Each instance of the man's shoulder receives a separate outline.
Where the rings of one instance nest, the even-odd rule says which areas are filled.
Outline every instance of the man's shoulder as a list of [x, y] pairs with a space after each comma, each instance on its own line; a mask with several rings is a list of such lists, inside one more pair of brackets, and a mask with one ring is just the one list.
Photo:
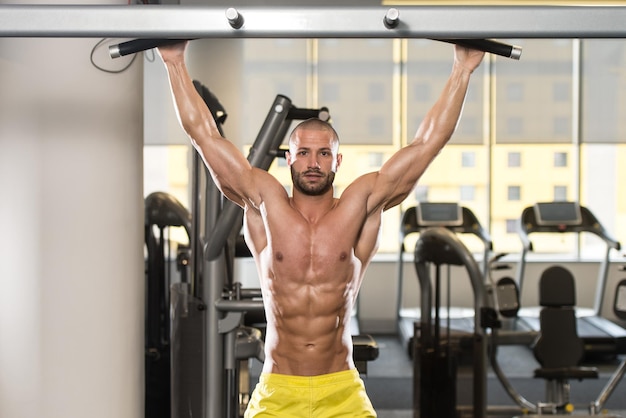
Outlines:
[[344, 198], [353, 199], [359, 199], [359, 197], [367, 198], [367, 196], [373, 189], [375, 185], [378, 174], [377, 172], [369, 172], [358, 177], [352, 182], [348, 185], [341, 196], [342, 201]]

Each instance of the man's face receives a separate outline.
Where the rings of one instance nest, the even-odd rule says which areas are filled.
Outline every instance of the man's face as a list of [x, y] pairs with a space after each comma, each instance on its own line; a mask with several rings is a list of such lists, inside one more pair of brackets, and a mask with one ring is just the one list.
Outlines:
[[338, 143], [330, 131], [314, 129], [299, 129], [290, 142], [290, 150], [287, 156], [287, 162], [290, 166], [293, 184], [295, 189], [304, 194], [314, 196], [321, 195], [329, 191], [332, 187], [336, 171], [341, 163], [341, 154], [338, 154]]

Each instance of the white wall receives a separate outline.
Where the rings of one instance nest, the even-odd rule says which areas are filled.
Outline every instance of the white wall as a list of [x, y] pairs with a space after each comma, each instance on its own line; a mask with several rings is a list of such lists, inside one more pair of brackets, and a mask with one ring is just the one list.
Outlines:
[[[2, 233], [0, 241], [0, 417], [15, 418], [136, 418], [143, 415], [143, 292], [142, 99], [142, 67], [140, 59], [122, 74], [109, 74], [92, 67], [88, 56], [98, 39], [23, 39], [1, 38], [0, 44], [0, 229]], [[121, 63], [101, 62], [114, 68]], [[112, 3], [126, 4], [121, 0]]]

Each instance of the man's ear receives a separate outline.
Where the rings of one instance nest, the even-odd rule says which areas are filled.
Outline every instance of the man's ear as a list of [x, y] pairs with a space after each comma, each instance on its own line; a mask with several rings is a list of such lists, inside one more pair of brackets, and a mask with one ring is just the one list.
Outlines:
[[338, 153], [336, 159], [336, 166], [335, 170], [336, 172], [339, 168], [342, 162], [342, 157], [344, 156], [340, 153]]
[[286, 151], [285, 154], [285, 158], [288, 166], [291, 166], [292, 162], [291, 157], [291, 155], [289, 151]]

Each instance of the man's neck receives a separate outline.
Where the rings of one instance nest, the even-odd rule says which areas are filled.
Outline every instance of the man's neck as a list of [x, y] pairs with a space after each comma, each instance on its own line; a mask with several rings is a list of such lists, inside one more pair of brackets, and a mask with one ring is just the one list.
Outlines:
[[291, 199], [291, 206], [295, 209], [310, 223], [315, 223], [318, 221], [335, 206], [337, 200], [333, 196], [333, 190], [323, 194], [324, 195], [315, 196], [307, 195], [297, 191], [294, 191], [294, 195]]

